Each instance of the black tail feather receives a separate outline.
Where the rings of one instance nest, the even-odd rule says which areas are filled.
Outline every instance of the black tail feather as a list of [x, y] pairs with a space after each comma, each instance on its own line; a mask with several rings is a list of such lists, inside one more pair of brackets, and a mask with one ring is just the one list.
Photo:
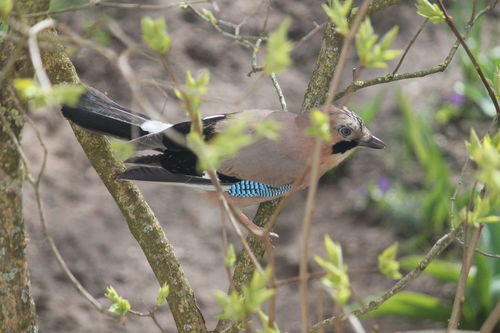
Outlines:
[[77, 105], [73, 106], [63, 105], [62, 110], [63, 115], [80, 126], [89, 130], [128, 140], [148, 134], [148, 132], [143, 131], [139, 125], [150, 119], [145, 115], [134, 112], [117, 104], [100, 92], [90, 87], [88, 87], [86, 92], [82, 95]]

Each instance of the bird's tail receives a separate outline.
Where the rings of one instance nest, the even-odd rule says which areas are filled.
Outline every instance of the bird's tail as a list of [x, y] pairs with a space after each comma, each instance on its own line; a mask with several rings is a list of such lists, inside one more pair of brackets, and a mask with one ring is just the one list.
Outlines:
[[65, 117], [80, 126], [89, 130], [116, 137], [127, 140], [129, 140], [163, 130], [172, 125], [152, 120], [147, 116], [139, 113], [134, 112], [116, 103], [100, 92], [95, 89], [88, 87], [86, 92], [81, 96], [79, 101], [76, 106], [63, 105], [62, 112]]

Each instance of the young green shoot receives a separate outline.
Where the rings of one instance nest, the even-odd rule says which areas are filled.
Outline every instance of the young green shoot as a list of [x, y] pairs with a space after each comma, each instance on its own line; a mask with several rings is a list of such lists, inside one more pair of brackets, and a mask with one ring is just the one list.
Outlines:
[[171, 37], [167, 34], [166, 24], [164, 19], [157, 19], [155, 20], [149, 17], [144, 17], [141, 19], [142, 39], [151, 49], [160, 54], [166, 54], [170, 47], [171, 41]]
[[287, 32], [290, 25], [290, 19], [285, 19], [276, 30], [269, 35], [267, 46], [267, 51], [265, 55], [265, 65], [263, 70], [267, 75], [271, 75], [273, 73], [278, 73], [282, 72], [288, 68], [292, 62], [290, 54], [293, 48], [293, 43], [288, 40], [287, 36]]
[[116, 291], [112, 286], [108, 286], [105, 295], [105, 297], [112, 301], [113, 303], [108, 309], [109, 312], [115, 313], [121, 316], [125, 316], [128, 312], [130, 309], [130, 305], [129, 301], [118, 295]]
[[325, 234], [324, 241], [327, 256], [325, 260], [319, 256], [315, 256], [315, 261], [326, 270], [327, 274], [321, 281], [328, 290], [335, 301], [339, 306], [344, 306], [348, 301], [351, 295], [349, 278], [347, 272], [347, 268], [343, 263], [342, 250], [340, 244], [333, 242], [329, 236]]
[[433, 23], [437, 24], [444, 23], [445, 21], [445, 17], [443, 13], [437, 4], [433, 4], [431, 3], [427, 0], [417, 0], [416, 6], [417, 8], [417, 14], [423, 17], [428, 19]]
[[342, 35], [346, 36], [349, 31], [349, 23], [348, 19], [351, 11], [352, 0], [347, 0], [342, 3], [338, 0], [331, 0], [321, 6], [329, 18], [331, 22], [335, 24], [335, 30]]
[[378, 267], [380, 272], [387, 277], [391, 279], [399, 279], [403, 276], [399, 271], [400, 263], [396, 260], [395, 260], [398, 247], [398, 243], [396, 242], [384, 250], [378, 257]]
[[390, 49], [398, 32], [398, 28], [396, 25], [384, 35], [381, 40], [377, 44], [378, 37], [373, 28], [370, 19], [366, 18], [364, 22], [362, 23], [356, 36], [356, 47], [359, 59], [363, 67], [368, 68], [384, 68], [388, 66], [386, 62], [399, 56], [403, 52], [399, 50]]

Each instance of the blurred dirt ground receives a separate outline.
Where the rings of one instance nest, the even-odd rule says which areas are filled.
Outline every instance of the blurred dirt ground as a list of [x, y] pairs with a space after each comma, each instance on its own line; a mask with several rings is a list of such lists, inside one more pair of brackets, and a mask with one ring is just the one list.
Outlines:
[[[158, 286], [150, 268], [111, 197], [86, 159], [69, 126], [60, 114], [38, 111], [33, 116], [49, 150], [49, 158], [42, 191], [50, 232], [72, 271], [93, 296], [108, 305], [103, 296], [107, 285], [113, 285], [120, 294], [130, 300], [134, 310], [146, 311], [142, 303], [153, 304]], [[396, 165], [400, 165], [396, 147], [400, 138], [394, 133], [401, 120], [395, 101], [395, 92], [401, 90], [411, 99], [417, 112], [447, 94], [459, 74], [456, 64], [452, 64], [448, 72], [430, 77], [368, 88], [355, 94], [350, 102], [353, 110], [381, 92], [387, 92], [382, 109], [371, 126], [373, 132], [389, 145], [385, 151], [358, 151], [335, 179], [321, 180], [311, 242], [311, 253], [323, 255], [323, 235], [327, 234], [342, 244], [346, 263], [350, 267], [352, 283], [359, 297], [378, 294], [393, 283], [377, 274], [365, 273], [375, 268], [377, 255], [397, 238], [388, 224], [381, 226], [380, 216], [370, 211], [355, 211], [354, 206], [358, 199], [360, 187], [383, 176], [391, 178], [406, 173]], [[129, 38], [140, 42], [140, 20], [141, 16], [165, 17], [173, 40], [169, 57], [179, 78], [183, 78], [185, 71], [210, 70], [209, 98], [202, 106], [202, 114], [207, 115], [247, 108], [279, 108], [279, 102], [270, 80], [246, 75], [251, 69], [251, 53], [214, 31], [208, 24], [187, 11], [179, 9], [152, 11], [140, 10], [100, 9], [60, 15], [61, 19], [73, 29], [81, 32], [104, 14], [115, 20]], [[221, 240], [220, 210], [202, 193], [189, 189], [151, 184], [138, 184], [161, 222], [194, 290], [209, 328], [214, 328], [219, 310], [212, 291], [228, 289]], [[25, 193], [25, 217], [30, 236], [28, 251], [33, 291], [38, 312], [41, 332], [159, 332], [150, 319], [131, 317], [124, 325], [109, 319], [92, 308], [77, 292], [58, 266], [43, 237], [32, 192], [28, 189]], [[280, 218], [276, 229], [279, 236], [275, 249], [278, 278], [297, 276], [301, 224], [306, 192], [295, 195]], [[89, 50], [82, 50], [71, 56], [82, 81], [108, 93], [110, 97], [127, 106], [131, 104], [131, 94], [115, 66]], [[298, 111], [320, 47], [321, 37], [318, 33], [294, 51], [294, 66], [278, 77], [291, 111]], [[320, 7], [321, 1], [281, 1], [274, 1], [268, 26], [273, 30], [285, 16], [293, 19], [289, 37], [297, 41], [326, 18]], [[444, 29], [429, 24], [411, 51], [401, 71], [422, 69], [442, 62], [453, 40]], [[382, 34], [396, 23], [401, 27], [395, 46], [404, 48], [424, 19], [416, 15], [413, 4], [403, 4], [375, 15], [372, 20], [377, 31]], [[243, 33], [256, 33], [264, 20], [264, 1], [217, 1], [221, 9], [218, 17], [238, 23], [249, 14]], [[296, 332], [300, 331], [299, 298], [296, 284], [278, 289], [278, 323], [283, 331]], [[171, 93], [166, 94], [150, 85], [143, 85], [143, 92], [170, 123], [185, 119], [179, 103]], [[433, 323], [395, 318], [376, 318], [381, 332], [436, 327]], [[146, 79], [166, 79], [160, 65], [135, 55], [130, 62], [138, 77]], [[450, 297], [453, 293], [451, 286], [438, 285], [428, 278], [420, 277], [409, 288]], [[23, 145], [33, 166], [40, 162], [41, 150], [31, 128], [26, 128]], [[160, 311], [159, 320], [170, 333], [176, 330], [166, 305]], [[450, 146], [461, 145], [467, 134], [459, 131]], [[112, 37], [110, 46], [119, 51], [125, 49], [120, 41]], [[316, 300], [318, 282], [311, 283], [311, 304]], [[450, 154], [451, 164], [461, 163], [463, 156]], [[372, 77], [383, 71], [366, 71], [364, 78]], [[350, 64], [345, 71], [345, 82], [350, 81]], [[368, 329], [375, 323], [371, 320], [364, 320]], [[320, 269], [311, 261], [311, 270]], [[238, 243], [231, 231], [231, 241]]]

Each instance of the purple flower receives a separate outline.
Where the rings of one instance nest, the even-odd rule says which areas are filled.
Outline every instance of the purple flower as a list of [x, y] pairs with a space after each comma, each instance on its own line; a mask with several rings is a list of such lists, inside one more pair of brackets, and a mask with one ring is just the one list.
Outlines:
[[382, 193], [386, 193], [390, 189], [391, 185], [391, 183], [389, 179], [385, 177], [382, 177], [378, 179], [377, 184], [378, 188]]
[[456, 92], [454, 92], [448, 96], [447, 101], [451, 104], [456, 106], [460, 106], [465, 102], [465, 98], [463, 95]]

